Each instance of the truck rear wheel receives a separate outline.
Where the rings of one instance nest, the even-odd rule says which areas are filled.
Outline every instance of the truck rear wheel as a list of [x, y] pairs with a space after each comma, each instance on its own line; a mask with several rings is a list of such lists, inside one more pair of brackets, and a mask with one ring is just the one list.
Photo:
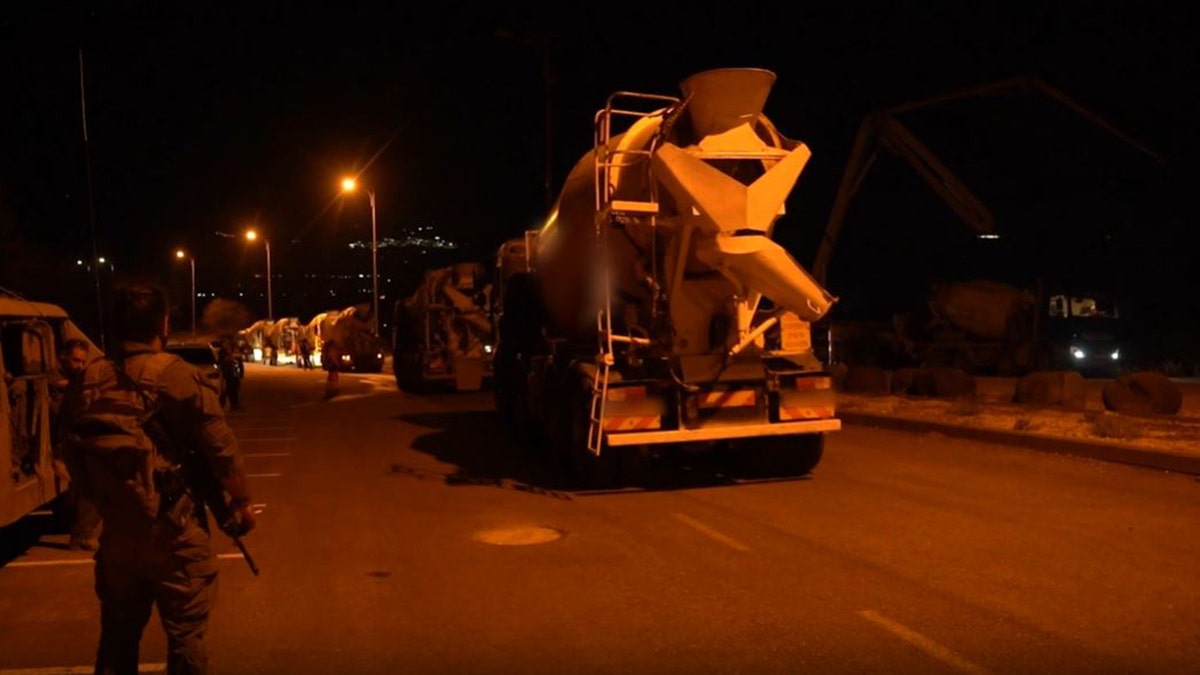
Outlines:
[[421, 356], [417, 354], [404, 352], [398, 352], [394, 355], [393, 364], [393, 369], [398, 388], [407, 393], [423, 393], [426, 389], [424, 380], [422, 376], [422, 369]]
[[749, 478], [799, 477], [810, 474], [822, 458], [825, 439], [824, 433], [784, 436], [771, 436], [747, 440], [733, 450], [735, 463], [740, 473]]
[[599, 456], [594, 454], [587, 448], [590, 419], [590, 393], [578, 380], [578, 376], [573, 372], [564, 374], [558, 391], [562, 405], [556, 413], [559, 417], [552, 426], [554, 433], [548, 440], [551, 444], [550, 450], [558, 467], [569, 467], [575, 482], [582, 489], [610, 489], [620, 486], [621, 472], [618, 451], [602, 448]]

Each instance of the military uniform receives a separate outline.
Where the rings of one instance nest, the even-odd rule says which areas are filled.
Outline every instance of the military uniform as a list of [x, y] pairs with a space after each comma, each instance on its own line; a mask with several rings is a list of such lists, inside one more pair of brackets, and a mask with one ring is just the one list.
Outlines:
[[[96, 504], [105, 522], [96, 559], [96, 590], [101, 606], [101, 634], [95, 672], [107, 674], [136, 673], [140, 639], [155, 604], [168, 639], [168, 673], [206, 673], [207, 653], [204, 641], [207, 619], [217, 591], [217, 568], [203, 502], [189, 491], [164, 485], [164, 477], [182, 462], [181, 448], [190, 448], [204, 459], [237, 505], [250, 503], [244, 467], [235, 436], [225, 421], [216, 389], [192, 366], [147, 344], [124, 343], [122, 362], [99, 360], [89, 365], [73, 395], [80, 397], [75, 438], [91, 437], [90, 446], [76, 442], [71, 457], [82, 487]], [[148, 457], [135, 456], [122, 446], [106, 451], [104, 432], [80, 428], [110, 415], [124, 419], [144, 413], [152, 407], [167, 441], [153, 444], [157, 452]], [[148, 396], [111, 384], [116, 381], [135, 385]]]

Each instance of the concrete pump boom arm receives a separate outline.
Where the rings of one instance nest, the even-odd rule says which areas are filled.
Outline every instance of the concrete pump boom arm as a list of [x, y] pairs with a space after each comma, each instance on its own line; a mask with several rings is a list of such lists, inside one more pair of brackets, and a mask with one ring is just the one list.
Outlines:
[[1025, 94], [1040, 93], [1078, 114], [1159, 163], [1165, 162], [1163, 157], [1119, 130], [1057, 89], [1036, 78], [1018, 77], [901, 104], [871, 113], [860, 124], [813, 267], [813, 274], [819, 283], [825, 284], [830, 259], [851, 202], [876, 159], [879, 144], [907, 161], [921, 177], [973, 231], [982, 234], [993, 234], [995, 224], [993, 215], [948, 168], [895, 117], [900, 114], [965, 98], [995, 96], [1013, 93]]

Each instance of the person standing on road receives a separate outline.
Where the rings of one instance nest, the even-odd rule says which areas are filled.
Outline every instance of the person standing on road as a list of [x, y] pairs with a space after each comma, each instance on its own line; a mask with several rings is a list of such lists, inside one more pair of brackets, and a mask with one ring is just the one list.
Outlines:
[[311, 355], [312, 350], [311, 345], [307, 337], [302, 337], [299, 342], [299, 364], [302, 369], [306, 370], [310, 370], [313, 368]]
[[223, 340], [218, 352], [219, 366], [225, 386], [221, 393], [220, 400], [223, 409], [228, 401], [230, 410], [240, 410], [240, 384], [243, 374], [239, 366], [237, 357], [229, 341]]
[[169, 675], [202, 674], [209, 670], [205, 634], [217, 586], [217, 566], [197, 477], [202, 470], [227, 497], [232, 518], [219, 526], [230, 536], [248, 533], [256, 525], [242, 457], [232, 429], [226, 424], [214, 385], [177, 356], [162, 352], [168, 328], [168, 304], [165, 291], [147, 284], [120, 284], [114, 289], [113, 326], [120, 345], [114, 357], [92, 361], [68, 395], [74, 400], [64, 431], [68, 457], [82, 488], [95, 502], [104, 521], [95, 566], [95, 589], [100, 602], [100, 636], [94, 672], [114, 675], [138, 672], [139, 643], [155, 605], [167, 636]]
[[[61, 455], [62, 431], [62, 421], [65, 413], [63, 403], [71, 384], [79, 381], [88, 364], [89, 350], [88, 345], [83, 339], [73, 338], [65, 342], [60, 358], [60, 378], [50, 384], [53, 426], [52, 435], [55, 452]], [[74, 484], [73, 479], [66, 467], [66, 462], [60, 458], [56, 463], [71, 483], [64, 496], [65, 512], [71, 528], [68, 546], [71, 550], [95, 551], [98, 546], [98, 533], [101, 526], [101, 518], [94, 504], [88, 499], [81, 496], [79, 486]]]
[[339, 374], [341, 355], [341, 350], [335, 341], [331, 339], [325, 342], [322, 351], [322, 363], [323, 367], [327, 372], [327, 377], [325, 395], [326, 400], [332, 399], [336, 394], [339, 381]]

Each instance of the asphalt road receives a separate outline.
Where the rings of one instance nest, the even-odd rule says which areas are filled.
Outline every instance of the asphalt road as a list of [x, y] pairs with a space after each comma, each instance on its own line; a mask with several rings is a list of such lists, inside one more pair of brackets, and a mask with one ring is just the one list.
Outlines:
[[[1200, 661], [1200, 527], [1200, 485], [1190, 477], [927, 435], [848, 427], [832, 437], [812, 479], [733, 484], [700, 462], [664, 461], [651, 490], [608, 493], [573, 493], [510, 443], [490, 412], [490, 394], [414, 396], [398, 393], [388, 376], [347, 376], [343, 395], [325, 403], [321, 373], [251, 366], [244, 386], [245, 411], [232, 415], [264, 514], [247, 541], [263, 572], [254, 578], [224, 540], [220, 596], [210, 632], [215, 673], [802, 672], [1004, 673], [1013, 672], [1193, 672]], [[63, 550], [64, 536], [35, 515], [0, 535], [0, 674], [87, 672], [98, 632], [88, 556]], [[156, 619], [145, 634], [143, 662], [160, 665], [166, 656]]]

